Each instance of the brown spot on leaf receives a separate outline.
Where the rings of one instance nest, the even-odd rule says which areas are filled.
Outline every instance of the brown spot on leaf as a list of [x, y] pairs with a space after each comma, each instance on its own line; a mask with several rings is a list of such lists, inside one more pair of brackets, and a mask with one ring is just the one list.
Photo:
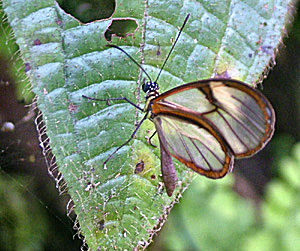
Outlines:
[[160, 44], [158, 42], [158, 47], [156, 52], [156, 56], [160, 56], [161, 54], [160, 48]]
[[36, 39], [33, 41], [33, 45], [41, 45], [42, 44], [40, 40], [38, 39]]
[[102, 220], [100, 220], [97, 224], [97, 226], [99, 230], [103, 230], [105, 227], [105, 222], [103, 218]]
[[59, 19], [56, 19], [55, 21], [57, 25], [61, 25], [62, 23], [63, 22]]
[[269, 55], [272, 55], [273, 53], [273, 47], [271, 46], [265, 45], [261, 45], [259, 49], [263, 52]]
[[76, 113], [78, 109], [78, 106], [73, 104], [74, 103], [70, 103], [68, 107], [69, 112], [72, 113]]
[[28, 63], [25, 63], [25, 73], [31, 70], [31, 66], [30, 63], [26, 62]]
[[258, 45], [261, 44], [262, 40], [261, 41], [261, 36], [259, 36], [259, 40], [255, 43]]
[[144, 169], [144, 163], [141, 159], [141, 161], [137, 163], [134, 171], [135, 174], [141, 173]]

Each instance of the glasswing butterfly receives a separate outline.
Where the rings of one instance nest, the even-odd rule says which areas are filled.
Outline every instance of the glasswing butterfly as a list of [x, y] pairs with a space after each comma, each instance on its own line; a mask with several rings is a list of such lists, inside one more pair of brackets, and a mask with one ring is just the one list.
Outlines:
[[105, 99], [97, 99], [81, 95], [85, 98], [98, 101], [123, 100], [129, 103], [146, 114], [135, 129], [130, 138], [115, 150], [106, 160], [103, 165], [121, 148], [127, 144], [134, 136], [141, 125], [147, 118], [154, 122], [156, 131], [151, 137], [157, 132], [160, 144], [161, 158], [161, 171], [167, 194], [171, 196], [176, 186], [177, 180], [176, 170], [173, 164], [172, 156], [196, 172], [209, 178], [214, 179], [222, 178], [233, 169], [234, 158], [242, 158], [252, 156], [263, 148], [271, 138], [274, 131], [275, 113], [270, 103], [263, 94], [248, 85], [237, 80], [216, 78], [206, 79], [185, 84], [174, 88], [159, 95], [157, 81], [190, 15], [188, 14], [165, 60], [154, 83], [140, 64], [135, 61], [126, 51], [115, 45], [108, 45], [108, 47], [116, 48], [126, 54], [146, 75], [150, 81], [143, 84], [142, 88], [146, 95], [146, 103], [143, 109], [129, 100], [125, 97]]

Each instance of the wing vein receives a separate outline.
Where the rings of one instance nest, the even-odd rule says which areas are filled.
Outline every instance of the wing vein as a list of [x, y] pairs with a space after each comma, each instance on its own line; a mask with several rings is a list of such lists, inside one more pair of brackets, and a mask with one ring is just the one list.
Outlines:
[[212, 150], [205, 144], [201, 141], [202, 140], [197, 139], [208, 151], [212, 153], [217, 160], [223, 165], [223, 163], [221, 159], [220, 160], [219, 156], [216, 155], [213, 151], [214, 150]]
[[[187, 146], [183, 139], [182, 134], [178, 133], [177, 133], [179, 138], [181, 142], [184, 147], [185, 150], [190, 158], [191, 162], [194, 162], [192, 163], [196, 164], [194, 159]], [[176, 132], [180, 131], [180, 130], [174, 123], [174, 128], [178, 130]]]
[[[230, 94], [224, 91], [220, 90], [217, 91], [221, 93], [224, 95], [232, 98], [236, 100], [237, 101], [252, 113], [253, 116], [257, 118], [262, 122], [264, 123], [265, 122], [264, 118], [260, 117], [258, 117], [256, 112], [251, 109], [253, 108], [251, 108], [241, 100], [237, 97]], [[256, 124], [252, 119], [251, 120], [253, 124]], [[238, 111], [242, 112], [241, 110]]]
[[[236, 106], [235, 106], [231, 109], [235, 109], [236, 110], [246, 118], [247, 118], [250, 123], [255, 127], [256, 127], [256, 129], [263, 133], [265, 132], [264, 128], [261, 127], [256, 121], [251, 118], [251, 116], [249, 116], [238, 107]], [[224, 103], [230, 110], [230, 106], [232, 107], [232, 106], [229, 102], [225, 102], [223, 99], [222, 103]], [[261, 120], [258, 116], [254, 114], [254, 116], [260, 120]], [[223, 107], [220, 108], [224, 109], [224, 105]], [[262, 121], [263, 123], [266, 121]]]
[[234, 130], [230, 124], [222, 114], [218, 111], [217, 112], [222, 118], [227, 125], [236, 137], [247, 150], [250, 150], [246, 144], [239, 136]]
[[201, 151], [195, 143], [193, 139], [191, 137], [190, 139], [191, 141], [198, 151], [204, 160], [211, 171], [213, 171], [214, 170], [211, 165], [207, 160], [204, 155], [203, 155]]
[[260, 141], [259, 135], [258, 137], [250, 128], [249, 128], [238, 118], [236, 117], [226, 109], [225, 108], [225, 107], [220, 108], [224, 110], [224, 112], [225, 112], [229, 115], [239, 124], [247, 131], [255, 138], [259, 141]]

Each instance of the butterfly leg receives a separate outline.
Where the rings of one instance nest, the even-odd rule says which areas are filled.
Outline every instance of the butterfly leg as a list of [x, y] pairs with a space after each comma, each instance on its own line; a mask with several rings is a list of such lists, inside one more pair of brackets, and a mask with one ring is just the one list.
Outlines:
[[135, 129], [131, 135], [129, 139], [120, 146], [111, 154], [109, 156], [104, 162], [103, 164], [105, 168], [107, 162], [112, 158], [114, 154], [124, 146], [128, 144], [134, 137], [136, 133], [144, 121], [147, 119], [148, 114], [147, 112], [141, 121], [140, 121]]
[[121, 100], [125, 101], [141, 111], [143, 111], [143, 109], [137, 105], [133, 103], [133, 102], [129, 100], [125, 97], [116, 98], [100, 99], [90, 97], [83, 95], [82, 96], [82, 97], [90, 100], [99, 101], [105, 101], [108, 106], [110, 105], [109, 102], [109, 101], [116, 100]]
[[157, 146], [153, 144], [152, 143], [151, 141], [153, 137], [154, 137], [157, 132], [155, 131], [149, 138], [147, 141], [150, 145], [156, 148], [157, 148]]

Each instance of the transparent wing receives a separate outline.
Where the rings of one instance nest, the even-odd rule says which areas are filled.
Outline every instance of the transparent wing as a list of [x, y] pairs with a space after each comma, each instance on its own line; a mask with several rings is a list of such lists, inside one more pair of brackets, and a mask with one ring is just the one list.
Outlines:
[[162, 147], [174, 157], [195, 171], [210, 178], [214, 178], [214, 179], [223, 177], [227, 172], [231, 171], [233, 164], [233, 156], [230, 150], [222, 140], [221, 136], [212, 133], [213, 128], [204, 123], [182, 119], [177, 116], [163, 115], [159, 115], [153, 118], [160, 141]]
[[209, 79], [201, 81], [190, 83], [173, 89], [159, 96], [153, 100], [152, 110], [153, 114], [170, 114], [185, 113], [189, 117], [193, 117], [204, 118], [210, 121], [224, 138], [234, 153], [235, 157], [245, 157], [250, 156], [262, 149], [272, 136], [274, 131], [275, 115], [273, 108], [267, 99], [258, 91], [239, 81], [224, 79]]

